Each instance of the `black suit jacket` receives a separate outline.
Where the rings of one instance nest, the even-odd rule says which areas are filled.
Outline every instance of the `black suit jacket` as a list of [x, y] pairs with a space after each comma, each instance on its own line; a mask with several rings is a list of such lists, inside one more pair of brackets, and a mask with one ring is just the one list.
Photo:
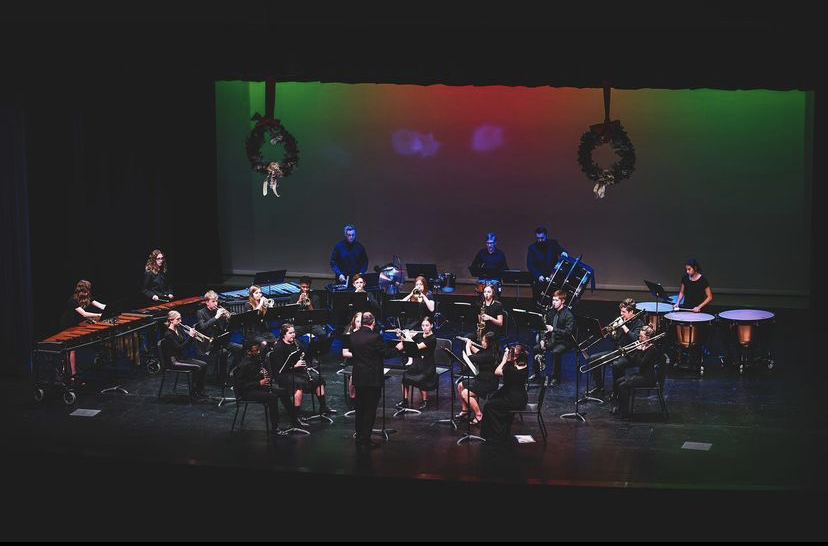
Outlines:
[[350, 361], [353, 367], [352, 378], [354, 387], [381, 387], [383, 383], [384, 358], [392, 358], [397, 355], [396, 350], [392, 347], [387, 347], [381, 334], [366, 327], [362, 327], [350, 335], [350, 349], [353, 355]]

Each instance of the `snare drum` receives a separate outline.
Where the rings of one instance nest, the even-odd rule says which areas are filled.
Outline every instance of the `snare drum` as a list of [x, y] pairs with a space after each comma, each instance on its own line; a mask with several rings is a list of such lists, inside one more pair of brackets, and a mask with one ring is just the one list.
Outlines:
[[646, 302], [638, 302], [636, 305], [636, 311], [644, 311], [650, 326], [657, 332], [661, 332], [665, 325], [665, 323], [662, 319], [664, 315], [673, 311], [673, 305], [668, 303], [648, 301]]
[[730, 310], [719, 313], [719, 318], [723, 320], [728, 325], [736, 340], [740, 345], [746, 348], [757, 342], [767, 326], [771, 324], [775, 316], [774, 313], [761, 310], [746, 309], [744, 310]]
[[709, 336], [711, 330], [711, 326], [715, 318], [712, 314], [698, 313], [683, 311], [669, 312], [663, 316], [670, 326], [674, 326], [674, 334], [676, 343], [682, 347], [689, 348], [697, 346], [706, 342]]
[[500, 295], [502, 291], [502, 284], [500, 279], [488, 279], [482, 278], [478, 280], [476, 291], [478, 294], [482, 294], [486, 286], [489, 285], [493, 286], [496, 295]]

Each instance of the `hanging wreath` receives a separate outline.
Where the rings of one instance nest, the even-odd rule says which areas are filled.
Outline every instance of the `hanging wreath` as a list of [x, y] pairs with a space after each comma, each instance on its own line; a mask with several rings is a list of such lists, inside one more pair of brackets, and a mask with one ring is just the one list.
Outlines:
[[[265, 197], [269, 186], [278, 198], [278, 180], [290, 175], [298, 164], [298, 150], [296, 140], [281, 124], [279, 120], [269, 119], [256, 114], [252, 119], [259, 121], [246, 139], [246, 152], [252, 169], [259, 173], [266, 173], [267, 175], [263, 183], [263, 194]], [[269, 142], [273, 145], [283, 144], [284, 156], [281, 162], [265, 162], [261, 151], [266, 133], [269, 137]]]
[[[582, 171], [591, 180], [596, 182], [593, 191], [597, 198], [603, 198], [607, 187], [630, 177], [635, 168], [635, 153], [633, 145], [620, 122], [615, 121], [592, 126], [590, 130], [582, 135], [578, 152], [578, 162]], [[592, 160], [592, 153], [597, 145], [609, 143], [619, 158], [609, 169], [603, 169]]]

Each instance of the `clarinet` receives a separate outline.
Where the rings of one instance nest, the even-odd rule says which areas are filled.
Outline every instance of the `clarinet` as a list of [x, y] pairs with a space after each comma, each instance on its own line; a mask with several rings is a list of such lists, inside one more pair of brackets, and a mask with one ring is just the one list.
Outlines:
[[[301, 352], [301, 353], [299, 359], [300, 360], [302, 360], [304, 356], [304, 352], [302, 352], [300, 347], [299, 347], [298, 343], [294, 338], [293, 344], [297, 352]], [[307, 363], [304, 367], [304, 369], [307, 379], [309, 383], [312, 382], [310, 371], [307, 366]]]
[[268, 380], [267, 388], [267, 392], [270, 393], [272, 392], [272, 379], [266, 367], [262, 361], [260, 372], [262, 374], [263, 378]]

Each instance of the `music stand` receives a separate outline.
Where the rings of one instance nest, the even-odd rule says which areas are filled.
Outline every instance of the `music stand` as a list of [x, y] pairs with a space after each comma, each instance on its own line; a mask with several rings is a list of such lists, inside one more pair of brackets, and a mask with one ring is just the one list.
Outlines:
[[673, 302], [671, 297], [667, 295], [666, 291], [660, 283], [655, 283], [644, 279], [644, 282], [652, 296], [656, 298], [656, 308], [655, 312], [658, 313], [658, 309], [659, 303], [663, 303], [672, 309], [674, 303]]
[[332, 309], [338, 323], [346, 322], [348, 317], [352, 316], [357, 312], [370, 310], [367, 292], [342, 291], [344, 292], [331, 292], [332, 298]]
[[454, 363], [456, 362], [461, 365], [461, 373], [462, 371], [462, 367], [464, 363], [452, 350], [446, 347], [442, 347], [442, 350], [449, 355], [451, 361], [449, 365], [451, 392], [450, 413], [448, 419], [441, 419], [434, 422], [431, 426], [435, 424], [450, 424], [455, 430], [458, 428], [456, 423], [454, 420], [454, 406], [456, 386], [454, 382]]
[[463, 331], [464, 324], [464, 318], [467, 316], [473, 316], [475, 313], [471, 303], [465, 302], [458, 302], [447, 302], [448, 309], [446, 314], [450, 317], [458, 317], [458, 332], [462, 334], [466, 333]]
[[578, 365], [578, 342], [574, 335], [569, 335], [574, 344], [575, 348], [575, 372], [576, 376], [575, 397], [575, 411], [573, 412], [560, 415], [560, 419], [572, 418], [579, 419], [583, 422], [587, 422], [585, 416], [579, 410], [579, 404], [580, 400], [578, 395], [579, 389], [579, 385], [580, 371]]
[[254, 275], [252, 284], [260, 287], [264, 286], [268, 289], [266, 294], [270, 297], [272, 290], [272, 285], [283, 283], [287, 272], [287, 270], [274, 270], [276, 271], [259, 272]]
[[[466, 434], [455, 443], [459, 445], [465, 441], [479, 440], [485, 443], [486, 439], [480, 436], [471, 434], [471, 406], [470, 401], [471, 395], [469, 394], [469, 400], [467, 403], [468, 409], [467, 430]], [[464, 353], [461, 361], [464, 365], [461, 369], [461, 375], [466, 367], [474, 375], [466, 375], [470, 378], [478, 375], [479, 371]]]
[[312, 310], [300, 310], [296, 312], [293, 318], [293, 322], [294, 326], [308, 326], [308, 349], [313, 341], [314, 336], [313, 331], [313, 326], [327, 324], [331, 319], [331, 312], [326, 309], [316, 309]]
[[[601, 335], [601, 329], [599, 321], [597, 319], [590, 317], [575, 315], [576, 323], [576, 331], [580, 334], [587, 334], [586, 339], [576, 346], [576, 351], [581, 352], [588, 362], [588, 354], [586, 354], [586, 347], [590, 346], [593, 337]], [[585, 391], [583, 396], [578, 402], [595, 401], [604, 404], [604, 400], [596, 397], [590, 396], [590, 392], [589, 383], [591, 374], [587, 374]], [[601, 374], [605, 373], [605, 367], [602, 367]], [[576, 368], [576, 375], [580, 371]], [[576, 354], [576, 365], [577, 367], [577, 352]]]
[[[419, 302], [415, 302], [399, 300], [388, 300], [385, 304], [385, 315], [396, 316], [398, 319], [398, 325], [400, 329], [404, 328], [403, 324], [407, 324], [408, 317], [421, 319], [423, 315], [422, 308], [423, 308], [423, 304]], [[403, 316], [404, 321], [399, 318]]]
[[514, 284], [516, 288], [516, 299], [519, 300], [519, 286], [522, 284], [531, 286], [533, 282], [532, 273], [528, 271], [512, 270], [504, 270], [501, 274], [501, 279], [504, 284]]
[[436, 264], [406, 263], [406, 276], [410, 279], [416, 279], [417, 276], [424, 276], [429, 282], [429, 284], [440, 275], [437, 270]]

